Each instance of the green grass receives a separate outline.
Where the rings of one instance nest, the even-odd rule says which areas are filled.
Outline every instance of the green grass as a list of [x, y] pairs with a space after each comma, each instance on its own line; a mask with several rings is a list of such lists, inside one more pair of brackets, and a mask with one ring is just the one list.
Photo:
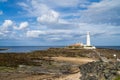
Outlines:
[[120, 80], [120, 76], [118, 76], [113, 80]]
[[11, 72], [15, 70], [15, 68], [9, 67], [0, 66], [0, 72]]

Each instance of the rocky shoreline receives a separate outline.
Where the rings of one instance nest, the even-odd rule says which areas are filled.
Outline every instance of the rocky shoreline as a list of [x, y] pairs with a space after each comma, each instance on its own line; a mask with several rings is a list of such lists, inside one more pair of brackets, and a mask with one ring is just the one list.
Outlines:
[[115, 80], [116, 77], [120, 76], [120, 62], [106, 62], [98, 61], [96, 62], [91, 62], [80, 66], [79, 69], [80, 67], [80, 71], [82, 75], [83, 76], [79, 79], [82, 80]]
[[[75, 74], [74, 76], [77, 76], [77, 80], [79, 76], [79, 80], [116, 80], [116, 77], [119, 77], [120, 71], [120, 62], [116, 60], [120, 58], [120, 50], [104, 49], [96, 49], [96, 51], [92, 50], [78, 49], [73, 49], [55, 48], [51, 48], [47, 50], [38, 51], [34, 51], [29, 53], [21, 53], [23, 54], [17, 53], [0, 53], [0, 80], [13, 80], [11, 79], [18, 80], [27, 80], [32, 77], [34, 76], [35, 77], [30, 80], [39, 80], [37, 79], [42, 80], [43, 78], [46, 80], [66, 80], [66, 78], [60, 78], [64, 75], [71, 77], [70, 76], [70, 75]], [[116, 54], [117, 57], [114, 57], [113, 54]], [[67, 77], [68, 80], [74, 80]], [[19, 79], [17, 78], [18, 76], [19, 78]], [[47, 79], [50, 78], [52, 79]], [[79, 75], [78, 74], [79, 71]], [[81, 74], [81, 78], [80, 76]], [[37, 77], [39, 78], [36, 78]]]

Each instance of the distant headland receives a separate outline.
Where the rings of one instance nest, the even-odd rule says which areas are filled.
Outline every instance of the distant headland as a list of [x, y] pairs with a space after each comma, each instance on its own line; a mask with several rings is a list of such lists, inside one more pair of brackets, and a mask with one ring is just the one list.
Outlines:
[[0, 48], [0, 51], [4, 50], [8, 50], [8, 48]]

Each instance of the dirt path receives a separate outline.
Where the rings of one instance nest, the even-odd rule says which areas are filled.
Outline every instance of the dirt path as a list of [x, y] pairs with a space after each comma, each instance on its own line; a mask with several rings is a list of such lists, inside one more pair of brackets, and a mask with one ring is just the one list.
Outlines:
[[59, 78], [55, 78], [51, 76], [53, 75], [46, 75], [38, 76], [40, 75], [25, 77], [27, 78], [22, 78], [12, 79], [15, 80], [80, 80], [80, 77], [81, 75], [79, 71], [78, 73], [66, 75], [60, 76]]
[[80, 80], [80, 76], [81, 76], [80, 72], [77, 73], [68, 75], [67, 76], [54, 79], [52, 80]]
[[52, 57], [53, 60], [58, 61], [62, 61], [71, 62], [77, 64], [82, 64], [94, 61], [97, 61], [95, 59], [89, 58], [79, 58], [67, 57]]

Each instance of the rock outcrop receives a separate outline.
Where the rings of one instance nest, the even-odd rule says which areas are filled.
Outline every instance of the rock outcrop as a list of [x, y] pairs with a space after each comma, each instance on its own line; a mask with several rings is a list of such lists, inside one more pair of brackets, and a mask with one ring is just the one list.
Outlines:
[[100, 61], [96, 62], [90, 62], [79, 67], [80, 69], [80, 71], [82, 75], [82, 77], [80, 77], [80, 80], [113, 80], [115, 77], [120, 75], [119, 73], [120, 71], [120, 62], [103, 62]]

